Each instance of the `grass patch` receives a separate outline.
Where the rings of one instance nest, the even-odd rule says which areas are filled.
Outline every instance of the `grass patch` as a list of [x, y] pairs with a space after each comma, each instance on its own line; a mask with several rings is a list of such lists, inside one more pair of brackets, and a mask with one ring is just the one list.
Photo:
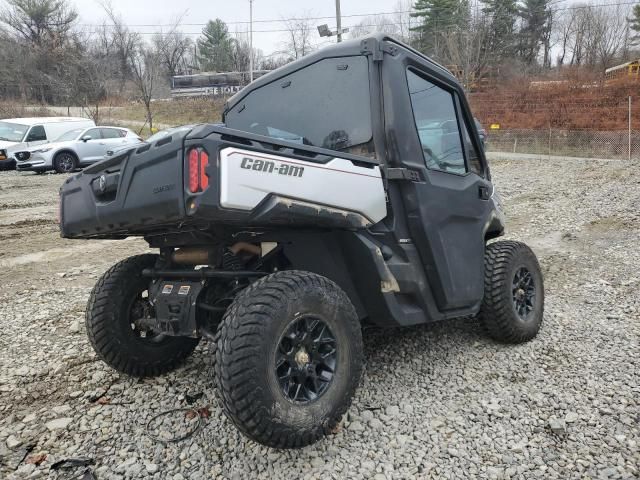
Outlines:
[[[215, 123], [221, 121], [221, 116], [224, 105], [224, 101], [219, 99], [203, 98], [195, 98], [193, 99], [181, 99], [153, 102], [152, 107], [153, 121], [160, 125], [175, 126], [193, 123]], [[146, 111], [144, 107], [141, 103], [133, 103], [114, 109], [111, 113], [111, 117], [116, 120], [140, 122], [145, 122], [146, 118]]]

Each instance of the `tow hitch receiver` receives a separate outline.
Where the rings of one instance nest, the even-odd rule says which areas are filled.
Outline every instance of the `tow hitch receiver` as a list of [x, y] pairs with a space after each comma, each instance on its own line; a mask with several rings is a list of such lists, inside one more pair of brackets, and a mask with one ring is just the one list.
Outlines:
[[203, 287], [202, 281], [183, 281], [161, 280], [157, 279], [150, 287], [151, 302], [155, 309], [156, 319], [154, 329], [162, 333], [173, 336], [180, 336], [197, 337], [196, 307], [197, 299]]

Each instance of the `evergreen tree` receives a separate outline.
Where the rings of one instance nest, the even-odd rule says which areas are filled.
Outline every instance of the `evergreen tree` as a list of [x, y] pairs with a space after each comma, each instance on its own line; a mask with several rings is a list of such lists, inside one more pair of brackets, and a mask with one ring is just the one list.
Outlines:
[[482, 11], [490, 18], [490, 35], [488, 43], [488, 50], [491, 54], [494, 63], [503, 61], [514, 56], [516, 48], [516, 43], [515, 26], [518, 14], [518, 8], [515, 0], [485, 0], [485, 6]]
[[633, 7], [632, 14], [633, 15], [629, 20], [629, 26], [635, 33], [631, 38], [634, 45], [640, 45], [640, 4], [638, 4]]
[[[524, 0], [519, 12], [522, 22], [522, 26], [518, 34], [519, 40], [519, 53], [523, 61], [529, 65], [536, 63], [540, 48], [548, 40], [551, 27], [551, 12], [549, 8], [549, 0]], [[545, 64], [547, 60], [548, 55], [545, 55]], [[544, 52], [547, 53], [546, 47]]]
[[227, 25], [219, 18], [214, 21], [210, 20], [204, 28], [202, 32], [202, 37], [197, 40], [198, 50], [198, 61], [200, 65], [200, 69], [204, 71], [211, 71], [222, 72], [231, 70], [233, 63], [233, 44], [234, 40], [229, 36]]
[[414, 11], [411, 16], [419, 19], [419, 24], [410, 30], [416, 32], [416, 46], [423, 52], [436, 58], [442, 57], [442, 35], [456, 29], [466, 29], [469, 19], [469, 0], [417, 0], [414, 6]]

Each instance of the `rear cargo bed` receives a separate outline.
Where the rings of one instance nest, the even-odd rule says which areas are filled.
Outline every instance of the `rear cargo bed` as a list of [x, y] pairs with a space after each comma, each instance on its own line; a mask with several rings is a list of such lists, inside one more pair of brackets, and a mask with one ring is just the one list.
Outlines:
[[89, 167], [83, 172], [67, 179], [60, 191], [60, 219], [62, 236], [73, 238], [110, 235], [116, 237], [158, 226], [181, 221], [185, 216], [183, 188], [183, 140], [187, 132], [182, 132], [158, 144], [139, 147]]
[[[190, 130], [181, 130], [151, 145], [145, 145], [98, 163], [69, 178], [61, 188], [60, 212], [62, 237], [71, 238], [121, 238], [134, 235], [164, 234], [169, 231], [210, 230], [222, 225], [261, 227], [284, 225], [300, 227], [358, 229], [367, 227], [386, 216], [386, 202], [380, 167], [373, 159], [288, 142], [229, 129], [215, 125], [199, 125]], [[189, 185], [189, 160], [184, 153], [193, 151], [206, 152], [207, 162], [198, 163], [196, 179], [205, 179], [206, 186], [195, 189]]]

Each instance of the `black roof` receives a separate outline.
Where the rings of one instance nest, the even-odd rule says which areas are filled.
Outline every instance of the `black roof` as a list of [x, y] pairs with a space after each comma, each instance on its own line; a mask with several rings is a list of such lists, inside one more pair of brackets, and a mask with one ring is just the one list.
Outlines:
[[324, 59], [345, 56], [353, 56], [366, 54], [371, 51], [366, 49], [385, 43], [390, 44], [429, 64], [430, 69], [438, 70], [439, 74], [450, 78], [453, 82], [457, 83], [455, 77], [444, 67], [403, 42], [384, 33], [378, 33], [363, 38], [344, 41], [340, 43], [332, 44], [261, 76], [228, 100], [225, 107], [225, 112], [238, 103], [252, 91], [300, 69]]

